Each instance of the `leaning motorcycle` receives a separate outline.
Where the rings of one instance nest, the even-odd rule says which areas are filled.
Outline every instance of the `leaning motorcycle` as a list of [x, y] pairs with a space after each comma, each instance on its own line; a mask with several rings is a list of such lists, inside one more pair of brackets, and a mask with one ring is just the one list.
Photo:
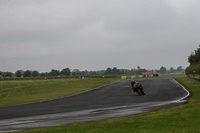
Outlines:
[[141, 97], [141, 95], [145, 95], [145, 91], [141, 88], [139, 87], [134, 90], [137, 92]]
[[139, 83], [133, 80], [132, 79], [131, 86], [134, 92], [136, 92], [140, 95], [145, 95], [145, 92], [142, 85]]

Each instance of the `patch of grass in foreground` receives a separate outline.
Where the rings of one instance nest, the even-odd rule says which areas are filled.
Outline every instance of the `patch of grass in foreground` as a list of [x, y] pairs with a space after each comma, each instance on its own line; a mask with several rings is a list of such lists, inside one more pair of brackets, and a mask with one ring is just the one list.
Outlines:
[[116, 81], [118, 81], [121, 79], [113, 78], [89, 78], [87, 79], [58, 79], [46, 80], [18, 81], [10, 81], [0, 82], [0, 106], [4, 106], [20, 104], [34, 102], [50, 99], [66, 96], [67, 96], [81, 92], [100, 86]]
[[173, 132], [182, 133], [189, 133], [187, 132], [193, 133], [200, 132], [200, 126], [199, 128], [200, 118], [200, 82], [192, 79], [189, 79], [185, 77], [179, 77], [181, 78], [176, 78], [176, 80], [185, 86], [189, 91], [193, 93], [192, 97], [189, 98], [189, 104], [186, 104], [172, 108], [168, 109], [164, 109], [160, 111], [142, 114], [126, 117], [116, 118], [105, 120], [94, 121], [68, 125], [53, 127], [41, 128], [23, 131], [19, 131], [19, 133], [26, 133], [24, 132], [30, 133], [34, 132], [41, 133], [77, 133], [120, 133], [124, 132], [147, 133], [153, 132], [154, 133], [175, 133]]

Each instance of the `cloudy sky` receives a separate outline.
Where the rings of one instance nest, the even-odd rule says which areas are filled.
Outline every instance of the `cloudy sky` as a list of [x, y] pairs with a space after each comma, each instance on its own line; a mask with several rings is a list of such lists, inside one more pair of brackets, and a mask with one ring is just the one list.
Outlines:
[[181, 66], [185, 68], [189, 65], [187, 59], [191, 52], [198, 48], [200, 41], [200, 0], [0, 0], [0, 71], [9, 71], [14, 72], [17, 70], [37, 70], [41, 72], [48, 72], [52, 69], [61, 70], [67, 67], [71, 69], [88, 70], [104, 70], [109, 67], [113, 67], [130, 69], [139, 67], [147, 69], [158, 69], [162, 66], [168, 68]]

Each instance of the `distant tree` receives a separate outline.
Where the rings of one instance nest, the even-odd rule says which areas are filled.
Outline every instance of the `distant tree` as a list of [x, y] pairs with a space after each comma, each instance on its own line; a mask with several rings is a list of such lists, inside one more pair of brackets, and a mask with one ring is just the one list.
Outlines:
[[145, 69], [143, 69], [139, 66], [137, 66], [137, 70], [135, 70], [135, 74], [141, 74], [143, 72], [147, 72], [147, 70]]
[[173, 67], [170, 68], [170, 73], [174, 73], [175, 71]]
[[105, 71], [106, 70], [101, 70], [99, 71], [98, 72], [99, 75], [104, 75]]
[[191, 65], [195, 63], [195, 54], [192, 52], [188, 58], [188, 61], [190, 64]]
[[0, 71], [0, 75], [3, 75], [3, 72]]
[[40, 74], [41, 77], [45, 77], [46, 76], [46, 72], [45, 74], [44, 72]]
[[37, 70], [35, 70], [32, 72], [32, 76], [35, 77], [39, 77], [40, 74], [39, 73]]
[[69, 68], [67, 68], [63, 69], [60, 73], [61, 75], [70, 76], [71, 72]]
[[185, 70], [181, 67], [183, 66], [179, 66], [178, 68], [177, 66], [177, 72], [183, 72]]
[[51, 76], [58, 76], [60, 74], [59, 70], [56, 70], [52, 69], [50, 73]]
[[70, 73], [74, 76], [76, 76], [76, 73], [74, 72]]
[[51, 76], [50, 73], [46, 72], [44, 72], [39, 75], [42, 77]]
[[160, 73], [163, 74], [164, 74], [168, 71], [167, 70], [166, 68], [162, 66], [160, 69]]
[[13, 77], [13, 73], [11, 72], [4, 72], [4, 77]]
[[120, 74], [126, 75], [130, 75], [133, 74], [131, 70], [127, 69], [120, 69]]
[[154, 70], [156, 72], [161, 73], [160, 70], [156, 70], [158, 69]]
[[110, 75], [108, 74], [112, 74], [112, 69], [110, 67], [106, 69], [105, 74]]
[[135, 74], [136, 73], [136, 69], [134, 68], [132, 69], [131, 70], [131, 74]]
[[31, 77], [31, 71], [30, 70], [26, 70], [23, 74], [23, 77]]
[[147, 72], [147, 70], [145, 69], [139, 69], [138, 71], [137, 69], [135, 73], [137, 74], [141, 74], [143, 72]]
[[197, 47], [197, 50], [194, 50], [194, 52], [192, 52], [188, 58], [188, 63], [189, 61], [190, 65], [195, 64], [200, 64], [200, 44], [198, 49]]
[[88, 75], [89, 75], [89, 71], [85, 70], [86, 71], [82, 71], [82, 75], [85, 75], [83, 76]]
[[5, 72], [0, 71], [0, 76], [1, 78], [5, 77]]
[[21, 70], [17, 70], [15, 73], [16, 78], [17, 77], [21, 77], [23, 75], [23, 71]]
[[140, 70], [142, 68], [139, 66], [137, 66], [137, 70]]
[[78, 75], [82, 75], [82, 72], [78, 69], [73, 69], [72, 74], [74, 76]]
[[112, 75], [113, 74], [116, 74], [114, 75], [120, 74], [120, 70], [115, 67], [111, 70]]
[[92, 71], [91, 70], [90, 75], [97, 75], [97, 71]]

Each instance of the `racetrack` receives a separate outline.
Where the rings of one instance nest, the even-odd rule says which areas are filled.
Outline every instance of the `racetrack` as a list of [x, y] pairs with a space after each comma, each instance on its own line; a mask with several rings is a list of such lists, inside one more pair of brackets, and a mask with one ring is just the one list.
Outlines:
[[145, 96], [140, 96], [136, 93], [133, 92], [130, 86], [131, 80], [125, 80], [113, 83], [100, 87], [91, 90], [86, 92], [71, 96], [52, 100], [35, 103], [20, 105], [16, 106], [0, 107], [0, 132], [4, 131], [8, 131], [25, 129], [50, 126], [67, 124], [93, 120], [106, 119], [108, 118], [124, 116], [147, 112], [178, 105], [186, 101], [182, 100], [189, 95], [189, 92], [171, 78], [150, 78], [146, 79], [137, 79], [142, 84], [145, 90], [146, 94]]

